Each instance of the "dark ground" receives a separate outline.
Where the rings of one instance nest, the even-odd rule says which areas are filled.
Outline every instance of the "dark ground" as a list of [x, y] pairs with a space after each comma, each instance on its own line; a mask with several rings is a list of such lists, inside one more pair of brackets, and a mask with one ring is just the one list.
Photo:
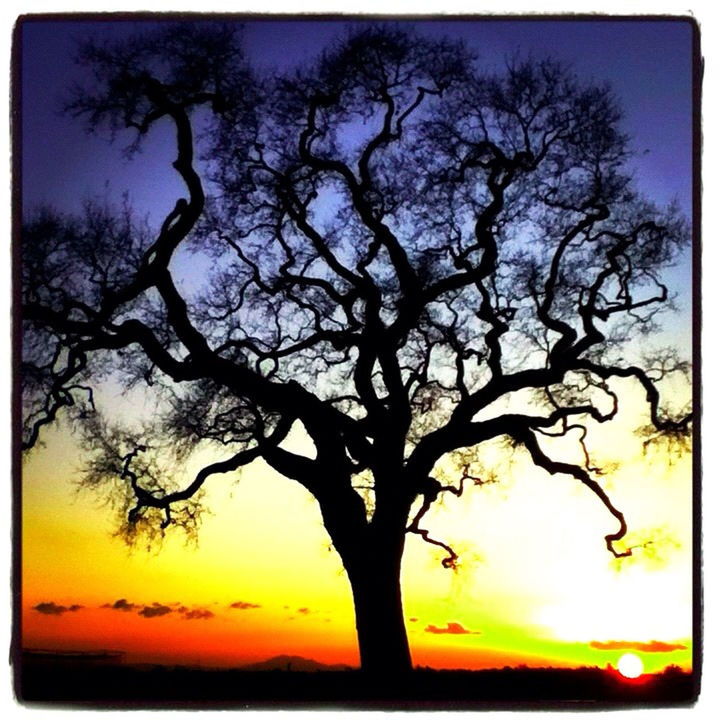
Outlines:
[[624, 680], [614, 672], [595, 668], [571, 669], [511, 669], [476, 671], [439, 671], [418, 668], [408, 677], [397, 679], [368, 677], [359, 671], [293, 672], [278, 670], [260, 672], [183, 667], [126, 665], [111, 657], [74, 660], [25, 653], [15, 664], [17, 699], [24, 704], [69, 707], [100, 707], [289, 708], [445, 709], [450, 710], [504, 707], [590, 709], [597, 706], [626, 707], [689, 705], [696, 699], [698, 690], [693, 675], [672, 668], [661, 674], [645, 676], [635, 681]]

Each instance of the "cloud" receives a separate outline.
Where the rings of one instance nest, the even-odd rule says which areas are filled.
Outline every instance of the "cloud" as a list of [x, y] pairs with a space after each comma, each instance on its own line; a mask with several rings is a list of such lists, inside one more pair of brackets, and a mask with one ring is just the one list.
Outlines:
[[[299, 616], [306, 617], [312, 614], [316, 614], [322, 612], [317, 610], [313, 610], [307, 607], [300, 607], [290, 611], [294, 614], [286, 616], [286, 620], [291, 621], [295, 620]], [[284, 608], [289, 610], [291, 609], [287, 606]]]
[[138, 614], [143, 617], [150, 618], [162, 616], [172, 612], [172, 610], [170, 607], [156, 602], [151, 606], [145, 606]]
[[477, 634], [481, 634], [480, 631], [472, 631], [465, 628], [459, 623], [455, 622], [448, 622], [445, 627], [438, 627], [434, 625], [428, 625], [424, 631], [433, 634], [449, 634], [456, 635]]
[[245, 610], [252, 609], [256, 609], [262, 607], [258, 604], [241, 601], [236, 602], [232, 603], [228, 606], [233, 609]]
[[594, 641], [590, 642], [590, 647], [602, 650], [618, 650], [631, 649], [643, 652], [658, 653], [669, 652], [687, 649], [686, 645], [679, 643], [669, 643], [653, 640], [648, 642], [628, 641], [606, 641], [608, 642]]
[[118, 600], [111, 604], [109, 603], [102, 606], [104, 608], [106, 608], [128, 612], [135, 610], [138, 606], [134, 603], [130, 603], [125, 599], [123, 598]]
[[418, 622], [418, 618], [416, 617], [410, 617], [409, 620], [409, 622], [414, 622], [412, 623]]
[[74, 612], [83, 608], [83, 606], [75, 604], [71, 605], [68, 607], [51, 602], [42, 602], [32, 608], [42, 614], [59, 616], [67, 612]]
[[124, 612], [131, 612], [136, 611], [138, 615], [147, 618], [159, 617], [174, 612], [180, 614], [184, 619], [191, 620], [209, 619], [214, 617], [214, 613], [207, 609], [203, 608], [196, 608], [192, 609], [178, 601], [164, 604], [155, 602], [150, 605], [143, 605], [130, 602], [123, 598], [111, 603], [103, 604], [101, 608], [107, 608]]
[[178, 609], [178, 612], [183, 615], [185, 619], [190, 620], [196, 620], [200, 619], [204, 620], [214, 618], [214, 613], [209, 610], [200, 608], [201, 609], [189, 609], [184, 607]]

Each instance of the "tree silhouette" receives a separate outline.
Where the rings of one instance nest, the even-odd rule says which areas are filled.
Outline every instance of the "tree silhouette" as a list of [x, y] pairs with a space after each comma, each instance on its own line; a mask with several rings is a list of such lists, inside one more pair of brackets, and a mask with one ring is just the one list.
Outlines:
[[[128, 152], [137, 151], [156, 125], [174, 132], [177, 156], [172, 165], [187, 189], [157, 230], [136, 219], [131, 210], [90, 203], [76, 217], [42, 208], [26, 219], [22, 231], [22, 279], [24, 448], [34, 447], [44, 426], [63, 414], [77, 425], [89, 454], [84, 484], [109, 487], [123, 507], [128, 538], [177, 526], [193, 531], [201, 515], [200, 492], [208, 476], [236, 471], [259, 458], [312, 493], [352, 587], [362, 668], [377, 672], [411, 669], [399, 579], [406, 534], [414, 533], [443, 550], [446, 569], [458, 565], [454, 548], [423, 529], [423, 517], [437, 499], [493, 480], [481, 470], [484, 445], [500, 437], [550, 474], [570, 475], [595, 495], [611, 515], [605, 546], [616, 557], [628, 555], [625, 518], [604, 490], [585, 441], [594, 426], [614, 421], [620, 404], [618, 380], [631, 380], [643, 389], [651, 423], [646, 436], [686, 441], [692, 417], [688, 409], [671, 413], [661, 405], [659, 382], [688, 367], [671, 349], [641, 359], [630, 341], [659, 331], [658, 315], [672, 303], [663, 275], [689, 241], [688, 225], [674, 208], [657, 208], [634, 189], [628, 169], [629, 143], [620, 130], [620, 111], [609, 87], [581, 83], [568, 68], [548, 58], [511, 58], [500, 74], [488, 74], [462, 43], [426, 38], [405, 27], [374, 25], [350, 30], [311, 66], [270, 78], [250, 67], [234, 24], [186, 22], [167, 24], [121, 41], [85, 41], [77, 55], [93, 78], [71, 96], [66, 109], [95, 129], [134, 134]], [[124, 427], [96, 412], [92, 389], [108, 376], [148, 386], [159, 400], [153, 421]], [[212, 269], [183, 289], [175, 260], [192, 252], [212, 259]], [[184, 487], [173, 476], [194, 452], [214, 448], [214, 459]], [[307, 453], [287, 447], [291, 432], [305, 435]], [[559, 437], [576, 440], [574, 453], [553, 441]]]

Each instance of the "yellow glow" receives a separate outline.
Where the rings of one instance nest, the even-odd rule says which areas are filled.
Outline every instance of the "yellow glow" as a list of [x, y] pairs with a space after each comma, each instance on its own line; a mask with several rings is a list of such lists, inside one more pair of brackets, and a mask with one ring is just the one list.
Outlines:
[[[689, 458], [670, 464], [664, 454], [642, 456], [640, 439], [624, 432], [604, 436], [592, 447], [597, 454], [617, 459], [621, 465], [600, 480], [627, 517], [631, 543], [653, 542], [623, 561], [614, 561], [604, 546], [603, 535], [616, 530], [616, 523], [591, 492], [566, 475], [551, 476], [533, 466], [521, 450], [505, 463], [496, 449], [483, 449], [483, 462], [497, 471], [498, 483], [468, 488], [460, 499], [449, 495], [422, 520], [432, 536], [451, 543], [461, 557], [457, 573], [442, 569], [443, 551], [410, 534], [403, 562], [402, 591], [414, 664], [439, 667], [566, 666], [616, 664], [617, 643], [666, 643], [673, 649], [640, 653], [649, 673], [673, 663], [689, 669], [692, 656], [692, 484]], [[183, 536], [168, 536], [160, 548], [130, 551], [113, 537], [115, 513], [90, 492], [73, 489], [83, 451], [62, 432], [50, 432], [47, 447], [39, 449], [25, 462], [23, 477], [23, 629], [25, 645], [40, 647], [99, 647], [123, 649], [135, 657], [165, 656], [212, 664], [233, 664], [261, 660], [276, 654], [298, 654], [328, 662], [358, 663], [350, 588], [342, 564], [322, 524], [317, 503], [304, 489], [257, 462], [236, 478], [218, 475], [207, 482], [206, 504], [211, 512], [201, 526], [198, 546], [186, 545]], [[189, 621], [175, 614], [151, 620], [101, 607], [123, 598], [139, 607], [156, 603], [210, 610], [213, 619]], [[45, 602], [82, 605], [84, 610], [55, 617], [43, 615], [32, 607]], [[446, 628], [452, 621], [466, 633], [432, 633], [428, 627]], [[250, 610], [229, 609], [237, 601], [260, 606]]]

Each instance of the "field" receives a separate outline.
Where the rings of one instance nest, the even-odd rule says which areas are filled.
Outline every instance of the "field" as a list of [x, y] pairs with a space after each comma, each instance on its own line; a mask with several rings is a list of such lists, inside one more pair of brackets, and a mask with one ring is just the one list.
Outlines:
[[[124, 664], [112, 655], [72, 658], [49, 654], [24, 653], [16, 664], [16, 694], [22, 703], [72, 707], [143, 707], [308, 708], [441, 709], [454, 710], [487, 707], [563, 707], [567, 708], [663, 706], [693, 703], [699, 690], [692, 674], [673, 667], [658, 675], [646, 675], [632, 681], [623, 678], [612, 670], [599, 668], [553, 669], [508, 668], [482, 671], [439, 671], [419, 667], [409, 676], [391, 680], [368, 677], [358, 670], [327, 669], [299, 658], [280, 658], [272, 670], [223, 669], [177, 666]], [[294, 671], [292, 666], [319, 669]]]

